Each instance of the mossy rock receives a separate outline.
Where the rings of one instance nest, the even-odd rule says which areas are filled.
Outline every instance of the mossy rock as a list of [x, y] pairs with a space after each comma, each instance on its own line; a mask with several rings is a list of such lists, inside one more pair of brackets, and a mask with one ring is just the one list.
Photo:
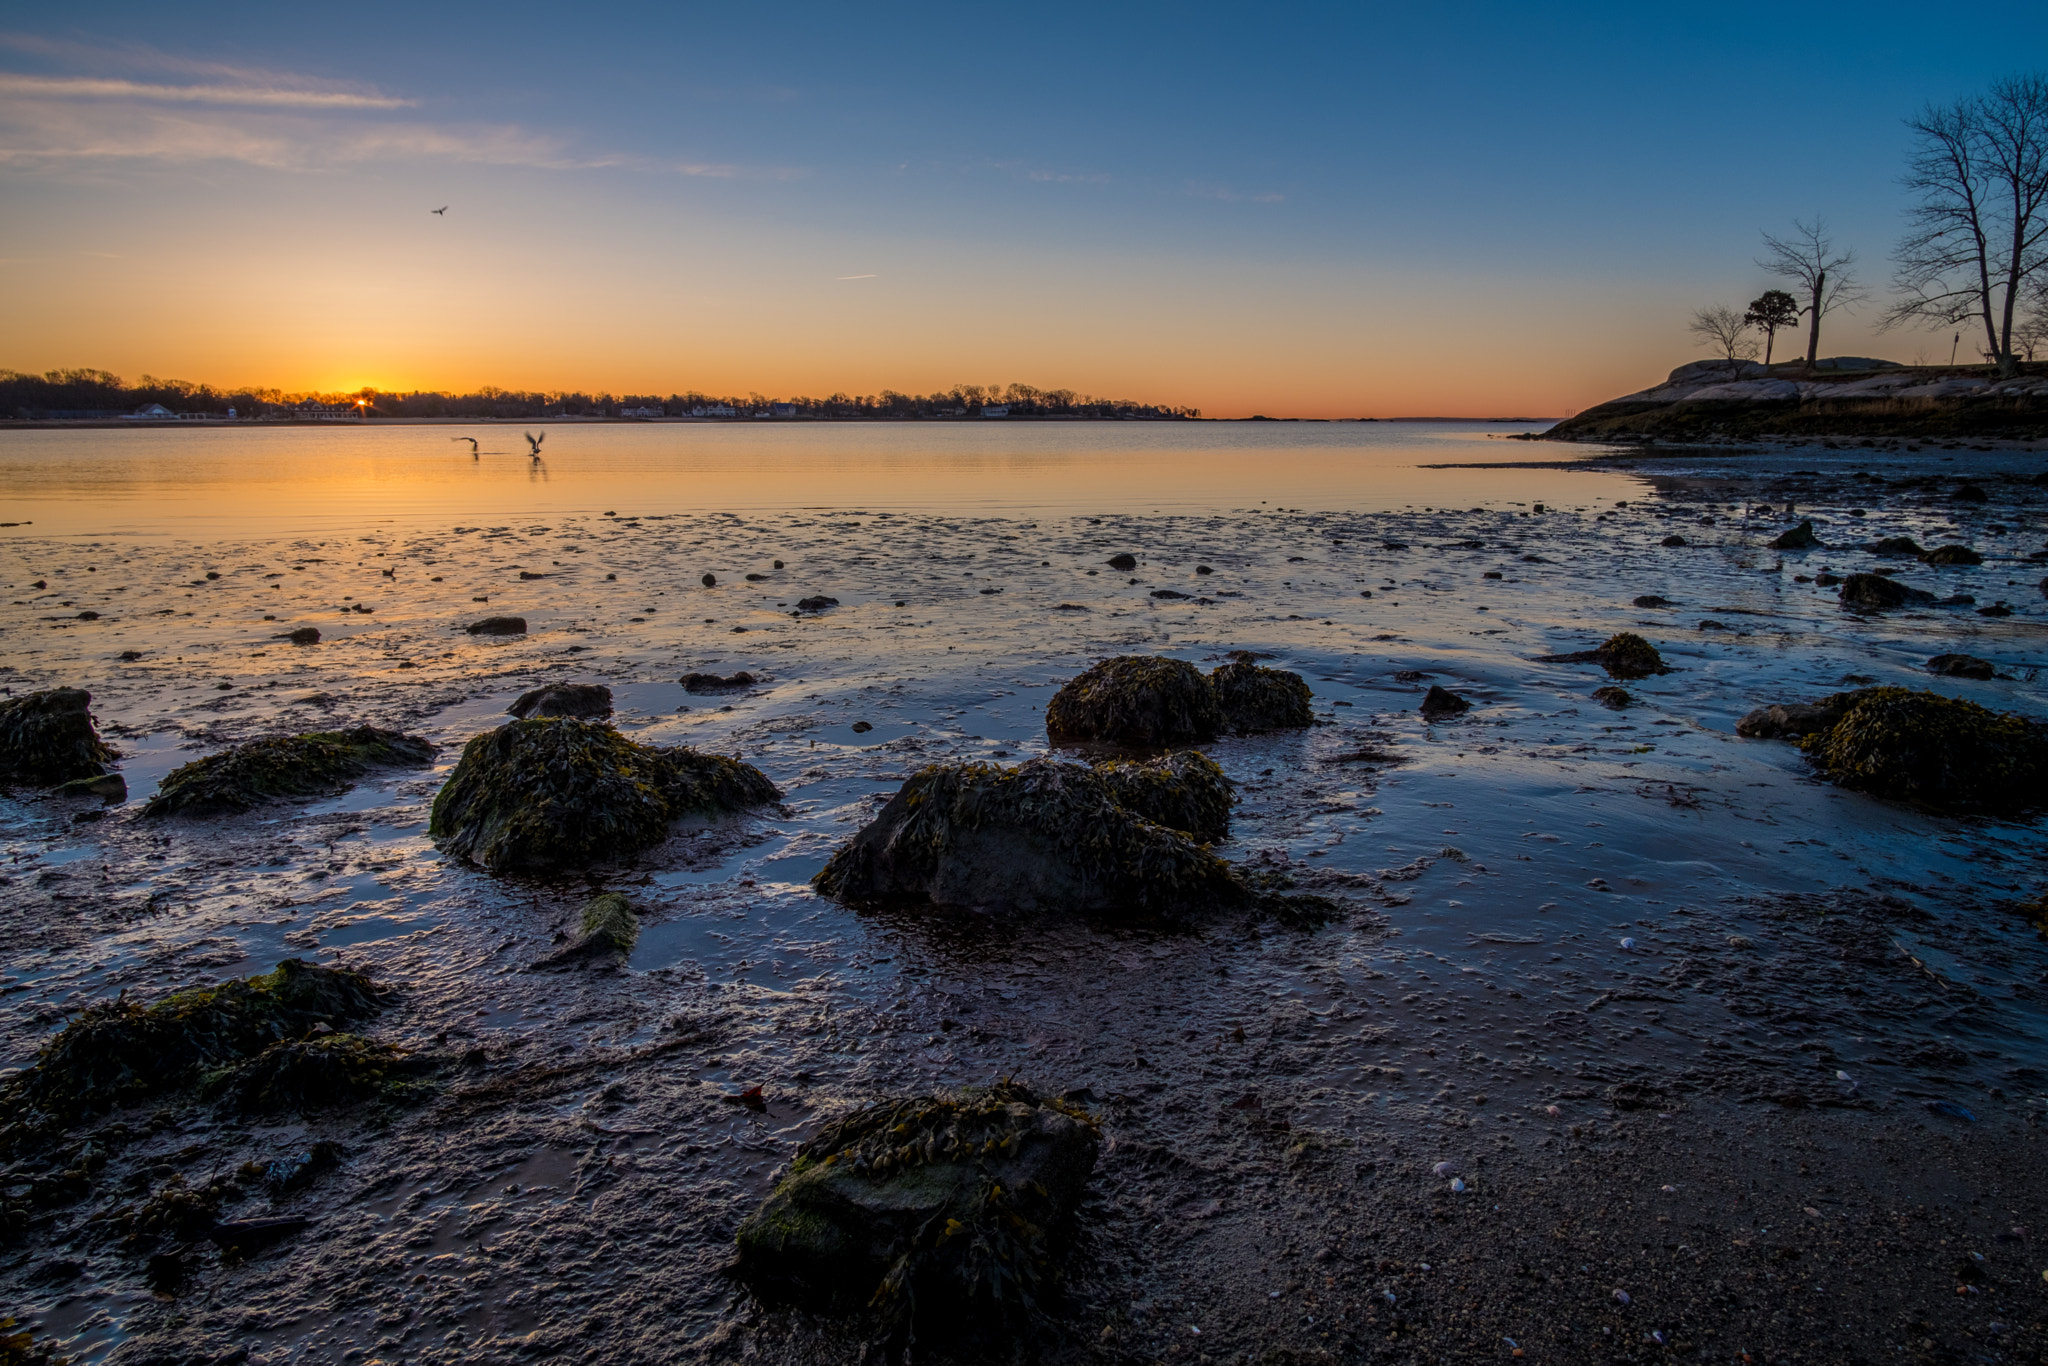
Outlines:
[[167, 776], [141, 813], [146, 817], [220, 814], [246, 811], [273, 799], [327, 793], [379, 767], [422, 767], [431, 764], [436, 747], [426, 740], [370, 726], [347, 730], [261, 738], [180, 766]]
[[1969, 547], [1959, 544], [1948, 544], [1928, 550], [1920, 556], [1923, 562], [1932, 566], [1980, 566], [1983, 562], [1983, 556]]
[[1802, 520], [1797, 526], [1781, 534], [1769, 543], [1769, 548], [1784, 550], [1802, 550], [1822, 547], [1823, 543], [1814, 531], [1811, 520]]
[[803, 1145], [767, 1200], [738, 1228], [739, 1271], [761, 1294], [840, 1313], [873, 1305], [889, 1313], [945, 1318], [962, 1311], [1018, 1312], [1033, 1309], [1057, 1277], [1053, 1255], [1093, 1170], [1099, 1144], [1095, 1120], [1084, 1111], [1013, 1081], [875, 1104], [828, 1125]]
[[286, 959], [268, 974], [177, 992], [148, 1007], [122, 998], [89, 1006], [40, 1051], [34, 1064], [0, 1087], [0, 1109], [36, 1113], [63, 1122], [187, 1084], [202, 1073], [250, 1058], [276, 1042], [303, 1038], [318, 1024], [335, 1025], [366, 1017], [379, 1008], [380, 992], [363, 973]]
[[1105, 759], [1091, 765], [1106, 782], [1111, 798], [1120, 806], [1160, 826], [1184, 833], [1199, 841], [1214, 842], [1228, 838], [1233, 786], [1219, 765], [1197, 750], [1182, 750], [1151, 760]]
[[1816, 704], [1842, 713], [1831, 727], [1806, 735], [1799, 743], [1811, 761], [1836, 785], [1945, 812], [2010, 815], [2041, 804], [2048, 775], [2048, 724], [2014, 714], [1997, 712], [1965, 700], [1897, 687], [1881, 687], [1834, 695]]
[[419, 1061], [396, 1046], [345, 1032], [330, 1032], [276, 1042], [253, 1057], [205, 1079], [206, 1091], [231, 1095], [243, 1110], [258, 1113], [283, 1111], [306, 1113], [343, 1107], [374, 1098], [398, 1099], [418, 1089]]
[[1312, 726], [1312, 691], [1299, 674], [1242, 661], [1221, 665], [1208, 675], [1225, 722], [1231, 731], [1246, 733]]
[[612, 692], [606, 685], [578, 683], [556, 683], [522, 693], [508, 708], [508, 713], [520, 719], [555, 717], [574, 717], [600, 720], [613, 714]]
[[0, 700], [0, 781], [47, 786], [82, 778], [94, 778], [106, 773], [118, 754], [99, 739], [90, 711], [91, 694], [78, 688], [57, 688]]
[[734, 759], [687, 749], [638, 744], [601, 723], [567, 717], [516, 721], [473, 737], [433, 805], [429, 831], [449, 852], [499, 872], [578, 866], [635, 853], [664, 841], [673, 822], [693, 814], [721, 815], [779, 800], [781, 792], [758, 769]]
[[1936, 600], [1933, 593], [1909, 587], [1885, 575], [1866, 573], [1852, 573], [1839, 587], [1839, 598], [1842, 605], [1855, 610], [1869, 611], [1888, 610], [1911, 605], [1931, 604]]
[[1121, 656], [1102, 661], [1062, 686], [1046, 706], [1046, 727], [1054, 743], [1095, 741], [1140, 747], [1158, 747], [1213, 739], [1224, 727], [1224, 717], [1213, 687], [1195, 666], [1184, 661], [1154, 656]]
[[603, 893], [584, 904], [579, 913], [580, 933], [575, 940], [535, 964], [537, 970], [583, 964], [617, 966], [628, 957], [637, 941], [640, 923], [624, 893]]

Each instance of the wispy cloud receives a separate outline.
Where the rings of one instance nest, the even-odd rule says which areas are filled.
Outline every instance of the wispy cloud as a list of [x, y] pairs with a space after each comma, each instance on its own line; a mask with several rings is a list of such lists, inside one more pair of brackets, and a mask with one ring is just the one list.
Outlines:
[[836, 280], [841, 281], [863, 280], [868, 279], [879, 278], [878, 273], [869, 273], [840, 277], [835, 277]]
[[112, 78], [28, 75], [0, 72], [0, 98], [12, 97], [51, 100], [114, 100], [316, 110], [392, 110], [416, 105], [418, 101], [376, 94], [257, 85], [167, 85]]

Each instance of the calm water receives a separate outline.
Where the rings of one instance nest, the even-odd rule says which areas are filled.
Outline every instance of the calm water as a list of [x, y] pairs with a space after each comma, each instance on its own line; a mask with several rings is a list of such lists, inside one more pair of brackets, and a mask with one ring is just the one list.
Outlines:
[[[1335, 511], [1576, 501], [1627, 496], [1635, 483], [1617, 476], [1539, 469], [1428, 469], [1429, 464], [1554, 458], [1560, 454], [1500, 439], [1535, 427], [1413, 423], [958, 423], [918, 424], [553, 424], [536, 464], [517, 425], [39, 430], [0, 433], [0, 522], [33, 522], [34, 534], [279, 534], [396, 521], [490, 522], [521, 516], [619, 511], [640, 514], [817, 507], [1131, 513], [1272, 506]], [[472, 459], [464, 432], [478, 436], [483, 454]]]

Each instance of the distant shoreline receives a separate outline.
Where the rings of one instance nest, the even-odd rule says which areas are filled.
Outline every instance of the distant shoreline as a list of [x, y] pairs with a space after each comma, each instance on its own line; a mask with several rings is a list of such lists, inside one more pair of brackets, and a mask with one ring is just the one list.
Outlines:
[[1144, 423], [1220, 425], [1257, 423], [1368, 424], [1428, 423], [1494, 425], [1535, 425], [1557, 422], [1558, 418], [1429, 416], [1376, 418], [1252, 417], [1234, 418], [1093, 417], [1074, 415], [1019, 415], [997, 419], [974, 417], [697, 417], [626, 418], [568, 415], [542, 418], [455, 418], [451, 417], [334, 419], [256, 418], [250, 419], [142, 419], [130, 417], [75, 419], [0, 419], [0, 430], [267, 430], [281, 428], [357, 428], [574, 425], [659, 426], [926, 425], [936, 423], [970, 426], [1004, 423], [1023, 425], [1080, 423], [1103, 424]]

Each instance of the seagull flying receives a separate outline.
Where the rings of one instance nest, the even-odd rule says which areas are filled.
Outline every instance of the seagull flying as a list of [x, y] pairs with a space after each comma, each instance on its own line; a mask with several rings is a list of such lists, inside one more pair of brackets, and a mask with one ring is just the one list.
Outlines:
[[546, 434], [545, 430], [538, 436], [528, 433], [524, 434], [529, 444], [531, 457], [534, 461], [538, 461], [540, 457], [540, 449]]
[[449, 206], [445, 206], [429, 211], [435, 215], [445, 215]]

